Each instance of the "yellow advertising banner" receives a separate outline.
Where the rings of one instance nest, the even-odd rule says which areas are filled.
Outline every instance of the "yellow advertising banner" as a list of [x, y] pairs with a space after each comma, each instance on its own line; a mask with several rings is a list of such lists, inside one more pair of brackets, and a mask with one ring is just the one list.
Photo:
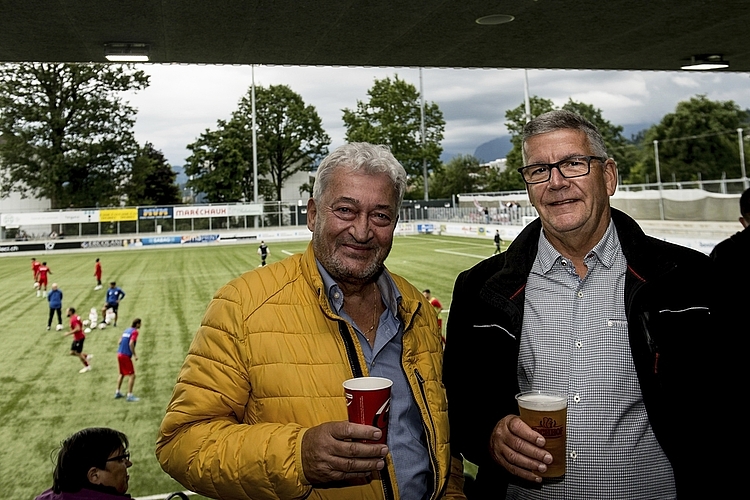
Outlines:
[[137, 208], [129, 208], [127, 209], [103, 209], [99, 211], [99, 218], [100, 222], [136, 221], [138, 217], [138, 213]]

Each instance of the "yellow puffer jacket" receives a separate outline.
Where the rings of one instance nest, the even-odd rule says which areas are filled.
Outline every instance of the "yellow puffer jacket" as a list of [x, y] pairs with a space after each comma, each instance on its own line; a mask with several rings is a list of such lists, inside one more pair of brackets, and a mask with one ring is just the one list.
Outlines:
[[[368, 375], [360, 345], [351, 327], [331, 310], [310, 244], [305, 253], [247, 273], [223, 286], [211, 301], [182, 368], [158, 437], [156, 455], [164, 470], [189, 489], [213, 498], [232, 499], [343, 499], [350, 500], [399, 499], [392, 461], [388, 455], [384, 471], [366, 484], [323, 488], [312, 487], [304, 476], [301, 461], [301, 439], [308, 428], [329, 421], [348, 420], [342, 382], [354, 376]], [[446, 397], [442, 381], [442, 346], [434, 315], [422, 294], [401, 277], [392, 276], [403, 297], [399, 314], [405, 325], [403, 341], [403, 367], [423, 418], [433, 469], [437, 471], [432, 498], [463, 498], [461, 463], [450, 459]]]

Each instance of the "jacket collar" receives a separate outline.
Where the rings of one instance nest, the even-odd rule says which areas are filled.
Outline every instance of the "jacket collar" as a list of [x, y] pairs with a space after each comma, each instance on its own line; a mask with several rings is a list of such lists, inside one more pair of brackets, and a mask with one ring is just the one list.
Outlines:
[[[480, 297], [490, 304], [497, 305], [509, 298], [522, 300], [525, 284], [536, 257], [542, 227], [540, 219], [538, 218], [525, 227], [510, 245], [503, 258], [495, 257], [502, 266], [487, 282], [480, 292]], [[657, 251], [654, 239], [647, 236], [633, 219], [619, 210], [611, 208], [611, 216], [617, 231], [630, 272], [634, 273], [641, 281], [648, 281], [674, 268], [674, 261], [668, 257], [668, 253]]]

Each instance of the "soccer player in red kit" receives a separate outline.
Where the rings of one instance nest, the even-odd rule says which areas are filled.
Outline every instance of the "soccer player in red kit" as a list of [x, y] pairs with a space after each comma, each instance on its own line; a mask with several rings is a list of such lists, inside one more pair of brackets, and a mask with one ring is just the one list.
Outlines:
[[36, 284], [37, 280], [38, 270], [41, 264], [39, 261], [37, 261], [33, 256], [31, 259], [31, 266], [33, 278]]
[[124, 377], [128, 376], [130, 377], [126, 399], [129, 402], [137, 402], [140, 398], [133, 396], [133, 389], [136, 375], [135, 374], [134, 366], [132, 361], [138, 359], [135, 349], [139, 333], [138, 329], [141, 328], [141, 318], [137, 318], [132, 321], [131, 327], [127, 328], [122, 334], [118, 348], [118, 355], [119, 373], [115, 395], [115, 400], [124, 397], [120, 390]]
[[48, 274], [52, 274], [52, 271], [47, 267], [46, 262], [42, 262], [37, 271], [37, 281], [39, 284], [39, 289], [37, 292], [37, 296], [39, 296], [39, 290], [43, 290], [43, 294], [42, 296], [46, 297], [47, 295]]
[[[440, 315], [443, 309], [441, 302], [437, 298], [432, 296], [429, 289], [423, 290], [423, 294], [428, 300], [433, 307], [437, 317], [437, 321], [439, 329], [441, 336], [443, 335], [442, 319]], [[445, 337], [443, 336], [443, 342], [445, 342]]]
[[85, 339], [81, 317], [75, 314], [75, 308], [72, 307], [67, 309], [67, 315], [70, 319], [70, 331], [67, 332], [62, 336], [73, 335], [73, 341], [71, 347], [70, 355], [78, 357], [85, 366], [78, 373], [84, 373], [91, 370], [91, 366], [89, 362], [92, 356], [83, 352], [83, 346]]
[[94, 290], [100, 290], [102, 287], [101, 276], [102, 278], [102, 269], [101, 265], [100, 260], [98, 257], [95, 262], [95, 270], [94, 275], [97, 281], [97, 285], [95, 286]]

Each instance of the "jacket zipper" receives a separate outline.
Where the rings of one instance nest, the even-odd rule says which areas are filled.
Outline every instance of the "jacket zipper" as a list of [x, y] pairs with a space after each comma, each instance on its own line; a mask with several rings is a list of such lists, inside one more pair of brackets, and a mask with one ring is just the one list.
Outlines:
[[[353, 337], [346, 322], [342, 320], [338, 322], [339, 326], [339, 331], [345, 346], [346, 353], [352, 372], [353, 377], [357, 378], [363, 376], [363, 371], [358, 359]], [[380, 472], [381, 483], [383, 490], [385, 500], [396, 500], [391, 482], [389, 471], [386, 465]]]
[[[431, 414], [424, 386], [425, 381], [418, 369], [415, 367], [414, 372], [418, 382], [421, 397], [428, 416], [427, 422], [423, 422], [425, 429], [427, 440], [427, 448], [429, 453], [433, 471], [433, 491], [431, 497], [433, 499], [437, 498], [439, 483], [439, 467], [437, 459], [433, 450], [437, 445], [437, 443], [433, 443], [435, 447], [431, 446], [431, 442], [434, 442], [436, 434], [434, 427], [434, 420]], [[448, 465], [450, 468], [450, 463]]]

